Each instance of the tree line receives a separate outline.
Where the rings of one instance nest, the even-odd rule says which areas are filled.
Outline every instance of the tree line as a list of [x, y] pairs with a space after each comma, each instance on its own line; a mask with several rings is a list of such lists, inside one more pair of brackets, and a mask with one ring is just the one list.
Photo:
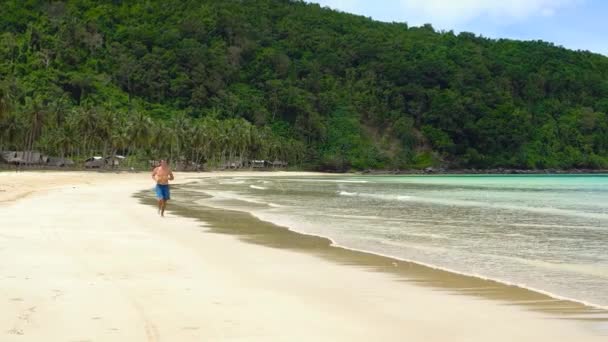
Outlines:
[[101, 107], [89, 106], [76, 107], [68, 110], [55, 108], [55, 104], [34, 103], [20, 111], [5, 112], [2, 120], [0, 140], [0, 150], [13, 151], [18, 150], [25, 151], [40, 150], [49, 155], [81, 161], [96, 155], [108, 156], [121, 155], [128, 157], [132, 166], [146, 167], [148, 160], [168, 159], [185, 167], [224, 167], [230, 164], [245, 164], [251, 159], [260, 159], [290, 161], [297, 165], [303, 159], [305, 148], [301, 142], [277, 136], [268, 127], [257, 127], [242, 118], [236, 118], [221, 120], [212, 117], [192, 118], [182, 114], [178, 114], [166, 120], [155, 120], [143, 112], [122, 112]]
[[120, 153], [140, 161], [162, 157], [212, 165], [251, 158], [278, 159], [307, 168], [340, 170], [353, 169], [425, 168], [432, 165], [459, 168], [492, 168], [496, 167], [545, 168], [608, 168], [608, 57], [584, 51], [572, 51], [541, 41], [492, 40], [469, 33], [438, 32], [430, 25], [411, 27], [404, 23], [384, 23], [299, 1], [279, 0], [202, 0], [92, 1], [3, 0], [0, 15], [0, 149], [31, 150], [80, 159], [90, 155]]

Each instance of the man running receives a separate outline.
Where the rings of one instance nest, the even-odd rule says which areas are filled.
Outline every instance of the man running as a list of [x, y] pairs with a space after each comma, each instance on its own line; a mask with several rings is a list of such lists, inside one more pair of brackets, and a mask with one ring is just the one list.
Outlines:
[[166, 160], [161, 160], [160, 165], [154, 169], [152, 173], [152, 177], [157, 183], [155, 190], [158, 200], [158, 213], [164, 217], [165, 207], [166, 209], [166, 204], [170, 197], [169, 181], [174, 180], [174, 176], [172, 172], [168, 166]]

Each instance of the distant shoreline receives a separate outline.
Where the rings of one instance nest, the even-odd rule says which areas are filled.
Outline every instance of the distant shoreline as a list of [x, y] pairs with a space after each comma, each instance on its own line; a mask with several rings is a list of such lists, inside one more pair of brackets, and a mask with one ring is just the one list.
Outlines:
[[[202, 173], [220, 172], [230, 174], [230, 173], [247, 172], [261, 173], [274, 172], [306, 172], [331, 175], [343, 175], [347, 174], [360, 175], [379, 175], [377, 176], [390, 175], [565, 175], [569, 174], [576, 175], [587, 175], [608, 174], [608, 169], [538, 169], [534, 170], [524, 169], [500, 168], [490, 169], [453, 169], [437, 168], [394, 170], [357, 170], [341, 171], [329, 170], [285, 169], [257, 169], [244, 168], [240, 169], [220, 169], [190, 170], [177, 170], [177, 171], [191, 174]], [[148, 172], [148, 169], [106, 168], [97, 168], [93, 169], [87, 168], [42, 167], [16, 167], [12, 165], [0, 164], [0, 172], [4, 171], [35, 172], [80, 172], [103, 173], [140, 172]]]
[[608, 170], [602, 169], [542, 169], [536, 170], [496, 168], [498, 169], [453, 169], [431, 168], [420, 170], [397, 170], [391, 171], [381, 170], [371, 170], [359, 171], [360, 174], [373, 175], [457, 175], [463, 175], [467, 174], [482, 175], [486, 174], [491, 175], [546, 175], [569, 174], [608, 174]]

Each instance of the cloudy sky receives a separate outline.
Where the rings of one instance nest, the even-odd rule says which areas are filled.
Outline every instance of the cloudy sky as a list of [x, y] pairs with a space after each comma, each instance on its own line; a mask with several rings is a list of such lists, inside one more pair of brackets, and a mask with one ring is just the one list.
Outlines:
[[608, 1], [604, 0], [309, 0], [319, 4], [346, 12], [355, 13], [383, 21], [407, 22], [411, 27], [430, 23], [437, 29], [473, 32], [487, 37], [532, 40], [544, 40], [572, 49], [587, 50], [608, 55], [608, 26], [605, 22], [608, 17]]

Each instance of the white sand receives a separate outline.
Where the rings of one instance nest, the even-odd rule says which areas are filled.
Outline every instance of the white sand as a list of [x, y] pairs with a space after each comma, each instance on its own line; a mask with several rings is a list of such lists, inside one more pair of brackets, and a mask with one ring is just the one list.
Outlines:
[[[0, 266], [0, 341], [280, 341], [606, 341], [606, 336], [593, 335], [581, 322], [554, 319], [513, 306], [441, 292], [393, 280], [389, 275], [365, 271], [355, 267], [337, 265], [310, 255], [244, 243], [230, 236], [207, 233], [198, 222], [170, 215], [162, 220], [153, 207], [141, 205], [130, 194], [153, 186], [148, 174], [72, 174], [76, 185], [69, 185], [66, 174], [48, 173], [0, 174], [0, 201]], [[37, 192], [16, 200], [14, 187], [7, 187], [7, 179], [32, 191], [52, 187], [52, 191]], [[194, 176], [179, 174], [178, 178]]]

